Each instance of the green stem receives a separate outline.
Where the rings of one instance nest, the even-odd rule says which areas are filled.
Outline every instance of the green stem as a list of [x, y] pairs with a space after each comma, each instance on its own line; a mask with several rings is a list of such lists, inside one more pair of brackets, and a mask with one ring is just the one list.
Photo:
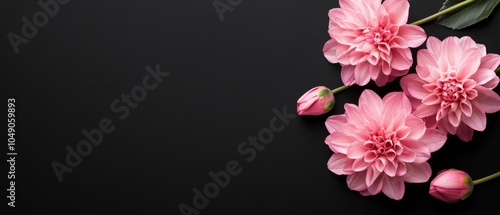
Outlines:
[[428, 22], [432, 21], [440, 17], [440, 16], [448, 14], [462, 8], [471, 4], [475, 2], [477, 0], [466, 0], [462, 2], [452, 6], [444, 10], [438, 12], [432, 15], [417, 21], [410, 24], [417, 25], [421, 25]]
[[340, 92], [350, 87], [345, 85], [340, 87], [339, 87], [333, 90], [332, 89], [332, 94], [335, 94]]
[[495, 73], [499, 73], [500, 71], [500, 67], [496, 69], [495, 72]]
[[473, 183], [475, 185], [477, 185], [490, 180], [500, 176], [500, 171], [498, 172], [493, 174], [477, 180], [474, 180]]

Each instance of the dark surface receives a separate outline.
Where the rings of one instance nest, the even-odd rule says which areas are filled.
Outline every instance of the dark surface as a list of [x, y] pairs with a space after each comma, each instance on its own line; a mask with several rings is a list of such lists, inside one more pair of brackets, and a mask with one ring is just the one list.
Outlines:
[[[105, 213], [156, 214], [180, 214], [178, 207], [181, 203], [192, 206], [193, 188], [201, 189], [212, 180], [208, 172], [224, 170], [229, 161], [236, 160], [242, 168], [200, 214], [357, 214], [364, 213], [387, 214], [440, 214], [452, 212], [463, 214], [479, 214], [497, 210], [500, 179], [477, 186], [469, 199], [455, 204], [445, 204], [428, 195], [428, 184], [407, 184], [404, 198], [400, 201], [391, 200], [384, 195], [365, 197], [348, 189], [344, 176], [336, 176], [325, 167], [332, 153], [323, 142], [327, 134], [324, 124], [325, 117], [297, 117], [281, 132], [275, 133], [272, 141], [249, 162], [245, 161], [250, 155], [238, 153], [238, 145], [268, 126], [274, 116], [273, 109], [295, 113], [296, 99], [315, 85], [325, 85], [333, 88], [341, 86], [340, 67], [327, 62], [320, 50], [327, 39], [328, 10], [338, 6], [338, 1], [255, 1], [245, 0], [231, 12], [226, 12], [222, 23], [211, 1], [115, 1], [73, 1], [59, 7], [59, 11], [27, 44], [19, 45], [19, 53], [15, 54], [6, 36], [1, 41], [2, 100], [12, 97], [16, 99], [16, 134], [18, 155], [16, 165], [16, 209], [7, 208], [8, 199], [4, 197], [2, 203], [9, 214], [33, 211], [43, 214], [101, 214]], [[500, 112], [488, 115], [487, 131], [475, 133], [473, 141], [464, 143], [451, 136], [446, 145], [429, 160], [435, 173], [444, 168], [457, 168], [467, 171], [474, 179], [499, 171]], [[70, 173], [63, 174], [64, 181], [60, 184], [50, 164], [55, 161], [64, 163], [67, 146], [74, 147], [85, 138], [81, 131], [97, 128], [102, 118], [109, 118], [115, 127], [113, 132], [104, 135], [102, 143]], [[156, 89], [147, 92], [147, 97], [123, 120], [109, 108], [112, 102], [141, 84], [148, 65], [154, 68], [156, 64], [170, 74]], [[457, 32], [434, 24], [423, 25], [427, 33], [442, 39], [451, 35], [469, 35], [477, 42], [487, 45], [488, 52], [500, 53], [499, 31], [500, 13], [496, 10], [489, 19], [475, 26]], [[40, 8], [35, 1], [5, 0], [0, 10], [1, 34], [6, 35], [10, 32], [21, 34], [22, 16], [31, 18]], [[410, 22], [437, 12], [442, 1], [420, 0], [411, 2]], [[356, 103], [363, 88], [355, 87], [339, 94], [332, 114], [342, 113], [344, 102]], [[381, 89], [372, 84], [367, 86], [382, 95], [400, 89], [397, 80]], [[2, 196], [8, 195], [4, 181]], [[7, 163], [3, 163], [3, 170], [7, 172]], [[5, 160], [6, 144], [2, 151]]]

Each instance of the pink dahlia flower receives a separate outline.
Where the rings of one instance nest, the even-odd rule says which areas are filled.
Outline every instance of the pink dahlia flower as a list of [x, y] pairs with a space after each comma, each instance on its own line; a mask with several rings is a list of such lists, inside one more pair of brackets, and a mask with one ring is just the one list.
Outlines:
[[500, 64], [500, 55], [494, 54], [487, 54], [485, 46], [475, 42], [469, 37], [449, 37], [441, 41], [434, 37], [429, 37], [426, 49], [419, 50], [417, 57], [417, 74], [410, 74], [402, 78], [400, 83], [405, 94], [415, 100], [413, 104], [415, 109], [414, 115], [425, 119], [429, 127], [436, 127], [451, 134], [456, 135], [463, 141], [471, 141], [473, 134], [473, 130], [482, 131], [486, 128], [486, 113], [493, 113], [500, 110], [500, 96], [492, 90], [498, 85], [500, 79], [496, 75], [495, 70]]
[[413, 62], [411, 48], [418, 47], [426, 41], [426, 35], [422, 27], [407, 24], [409, 9], [409, 4], [407, 0], [387, 0], [383, 3], [379, 0], [339, 0], [340, 7], [329, 10], [329, 32], [331, 39], [325, 43], [323, 51], [326, 58], [329, 62], [342, 64], [341, 77], [345, 85], [356, 84], [362, 86], [367, 84], [371, 78], [379, 86], [383, 86], [397, 77], [407, 74]]
[[422, 183], [428, 181], [432, 173], [431, 168], [427, 161], [433, 152], [441, 148], [447, 139], [446, 133], [437, 129], [426, 128], [424, 121], [411, 113], [412, 107], [408, 98], [401, 92], [388, 93], [382, 100], [377, 94], [370, 90], [364, 90], [359, 99], [359, 105], [345, 104], [345, 114], [332, 116], [327, 119], [325, 124], [330, 134], [324, 141], [334, 153], [328, 162], [328, 168], [334, 173], [340, 175], [347, 175], [347, 183], [349, 188], [359, 192], [363, 195], [374, 195], [382, 192], [392, 199], [399, 200], [403, 197], [405, 189], [404, 182], [415, 183]]

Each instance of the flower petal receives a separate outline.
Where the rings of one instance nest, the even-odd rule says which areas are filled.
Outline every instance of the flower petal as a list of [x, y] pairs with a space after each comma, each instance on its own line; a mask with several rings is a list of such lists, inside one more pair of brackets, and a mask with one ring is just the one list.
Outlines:
[[385, 157], [379, 157], [375, 162], [374, 167], [378, 170], [376, 171], [383, 172], [385, 168], [388, 161]]
[[349, 146], [346, 154], [348, 158], [353, 159], [358, 159], [363, 157], [366, 151], [366, 150], [361, 142], [355, 142]]
[[348, 65], [344, 65], [346, 66], [342, 66], [341, 73], [341, 78], [343, 83], [348, 86], [353, 85], [355, 82], [354, 73], [356, 66]]
[[326, 122], [325, 120], [325, 125], [329, 133], [334, 133], [332, 132], [339, 131], [340, 126], [348, 123], [347, 119], [345, 116], [345, 114], [340, 114], [342, 115], [333, 115], [327, 118]]
[[413, 116], [414, 115], [418, 117], [422, 118], [430, 116], [435, 116], [440, 108], [440, 106], [438, 105], [430, 105], [432, 106], [424, 105], [420, 105], [420, 106], [416, 108], [417, 109], [413, 112]]
[[431, 156], [430, 151], [426, 143], [425, 143], [420, 140], [404, 139], [405, 140], [400, 140], [403, 145], [405, 149], [403, 150], [407, 150], [409, 149], [414, 152], [416, 153], [415, 161], [413, 162], [418, 163], [422, 163], [427, 161], [430, 157]]
[[493, 70], [484, 68], [479, 68], [475, 73], [470, 76], [470, 79], [473, 79], [476, 83], [478, 85], [482, 85], [490, 81], [495, 77], [497, 77]]
[[406, 138], [409, 134], [410, 134], [411, 130], [408, 126], [405, 126], [405, 121], [407, 117], [407, 115], [406, 111], [402, 110], [400, 110], [395, 114], [390, 126], [389, 126], [388, 130], [396, 132], [396, 137], [402, 139]]
[[420, 27], [415, 25], [410, 25], [406, 24], [399, 27], [398, 36], [399, 36], [406, 40], [406, 41], [408, 45], [409, 46], [413, 48], [417, 47], [423, 44], [427, 38], [427, 36], [424, 30]]
[[363, 114], [363, 113], [358, 106], [354, 105], [355, 104], [345, 103], [344, 106], [346, 116], [349, 123], [356, 125], [363, 125], [367, 122]]
[[348, 186], [351, 190], [360, 191], [365, 190], [367, 189], [366, 180], [366, 171], [362, 171], [364, 172], [358, 172], [351, 174], [347, 176], [347, 182]]
[[390, 62], [391, 67], [397, 70], [406, 70], [411, 67], [412, 63], [413, 63], [412, 54], [410, 49], [392, 49], [392, 55], [391, 64]]
[[471, 141], [472, 139], [474, 130], [468, 126], [466, 124], [462, 122], [458, 127], [456, 133], [456, 134], [462, 141], [467, 142]]
[[410, 6], [407, 0], [385, 0], [382, 4], [387, 12], [389, 16], [391, 23], [398, 25], [403, 25], [407, 23], [409, 14], [409, 8]]
[[409, 45], [407, 41], [403, 38], [399, 36], [395, 36], [392, 40], [390, 47], [393, 48], [397, 48], [404, 49], [409, 47]]
[[342, 65], [351, 65], [351, 55], [353, 54], [354, 50], [354, 48], [347, 45], [339, 44], [336, 49], [336, 53], [337, 61]]
[[391, 75], [393, 69], [391, 67], [388, 62], [384, 61], [383, 63], [382, 61], [382, 68], [381, 66], [382, 72], [383, 74], [389, 76], [387, 75]]
[[437, 129], [427, 128], [425, 131], [425, 133], [419, 140], [425, 143], [428, 147], [430, 152], [434, 152], [440, 149], [445, 143], [447, 139], [447, 134], [443, 131]]
[[323, 51], [325, 58], [331, 63], [338, 63], [336, 52], [338, 44], [338, 42], [334, 39], [330, 39], [324, 44]]
[[353, 173], [351, 172], [344, 171], [346, 164], [352, 159], [347, 158], [344, 154], [334, 153], [329, 160], [327, 164], [329, 170], [338, 175], [345, 175]]
[[378, 179], [381, 173], [377, 169], [373, 167], [369, 167], [368, 169], [367, 167], [366, 182], [366, 183], [368, 187], [372, 186], [374, 182]]
[[389, 76], [382, 73], [379, 73], [376, 79], [375, 80], [376, 85], [379, 87], [385, 86], [388, 82], [389, 78]]
[[382, 100], [378, 94], [371, 90], [364, 90], [360, 96], [359, 99], [359, 105], [362, 112], [366, 113], [370, 113], [370, 115], [374, 117], [373, 118], [377, 119], [381, 116], [383, 107], [383, 103]]
[[473, 129], [479, 131], [484, 131], [486, 127], [486, 117], [485, 112], [476, 108], [474, 108], [474, 109], [471, 116], [470, 117], [466, 116], [463, 116], [462, 119], [464, 123]]
[[486, 89], [490, 89], [490, 90], [494, 88], [499, 84], [500, 80], [500, 78], [499, 77], [495, 75], [495, 77], [481, 86], [485, 87]]
[[358, 0], [339, 0], [339, 6], [343, 9], [347, 9], [353, 11], [357, 11], [358, 7], [358, 6], [360, 3], [360, 1]]
[[326, 137], [325, 142], [332, 150], [333, 151], [337, 153], [347, 154], [347, 150], [349, 147], [356, 139], [355, 137], [346, 135], [346, 134], [339, 132], [334, 132], [332, 133]]
[[370, 75], [372, 67], [369, 62], [363, 62], [365, 63], [361, 63], [355, 67], [354, 74], [355, 81], [359, 86], [363, 86], [367, 84], [370, 80]]
[[461, 111], [457, 109], [456, 111], [453, 111], [451, 108], [448, 113], [448, 120], [453, 127], [458, 127], [459, 124], [461, 120], [462, 116]]
[[[438, 126], [437, 124], [438, 129], [446, 131], [451, 134], [454, 135], [456, 134], [457, 127], [453, 127], [449, 122], [448, 117], [447, 115], [443, 115], [442, 119], [438, 121]], [[466, 117], [465, 115], [464, 119]]]
[[477, 108], [485, 112], [486, 113], [494, 113], [500, 110], [500, 97], [498, 94], [491, 90], [489, 90], [481, 86], [478, 86], [474, 89], [478, 92], [478, 96], [474, 99], [472, 100], [472, 104]]
[[396, 171], [396, 176], [402, 176], [406, 174], [407, 170], [407, 164], [405, 163], [400, 162], [399, 164], [398, 162], [398, 167]]
[[464, 36], [459, 39], [459, 43], [462, 50], [472, 49], [476, 49], [478, 48], [478, 44], [470, 37], [468, 36]]
[[416, 153], [414, 152], [410, 149], [406, 148], [406, 150], [405, 148], [401, 154], [397, 156], [397, 161], [407, 163], [411, 163], [415, 161], [416, 157]]
[[[378, 176], [372, 184], [373, 185], [369, 185], [367, 189], [368, 191], [371, 195], [375, 195], [381, 192], [381, 191], [383, 187], [384, 175], [379, 175], [381, 176]], [[376, 171], [375, 169], [374, 171]]]
[[442, 47], [443, 49], [441, 54], [443, 59], [446, 59], [446, 63], [448, 63], [448, 65], [459, 65], [463, 62], [461, 62], [462, 56], [463, 51], [462, 51], [460, 46], [458, 37], [454, 36], [452, 36], [445, 38], [442, 42]]
[[464, 55], [462, 59], [459, 60], [463, 61], [458, 64], [459, 65], [460, 65], [459, 69], [457, 72], [457, 77], [455, 77], [459, 80], [465, 80], [468, 78], [478, 70], [480, 65], [480, 53], [476, 50], [472, 49], [469, 51], [467, 50], [463, 51], [465, 56]]
[[441, 97], [435, 94], [428, 94], [422, 101], [423, 104], [426, 105], [433, 105], [440, 104], [442, 100]]
[[[442, 51], [442, 49], [441, 45], [442, 41], [437, 38], [433, 36], [430, 36], [427, 40], [426, 46], [429, 51], [434, 54], [440, 55]], [[418, 56], [417, 59], [419, 58]]]
[[415, 139], [419, 139], [425, 134], [426, 130], [425, 122], [421, 119], [413, 115], [409, 115], [406, 117], [405, 124], [406, 126], [410, 128], [410, 133], [407, 138]]
[[465, 100], [460, 103], [460, 109], [464, 115], [465, 114], [467, 116], [471, 116], [472, 112], [472, 102], [471, 104], [470, 100]]
[[401, 200], [403, 196], [405, 191], [404, 180], [400, 177], [384, 177], [384, 184], [382, 190], [383, 193], [390, 198], [396, 200]]
[[416, 70], [419, 77], [424, 78], [428, 77], [430, 74], [429, 68], [427, 67], [432, 67], [437, 68], [439, 65], [437, 59], [430, 50], [424, 49], [420, 49], [417, 53], [417, 65]]
[[366, 170], [367, 166], [368, 168], [370, 164], [365, 162], [363, 158], [359, 158], [355, 160], [352, 166], [353, 170], [356, 172], [358, 172]]
[[500, 55], [496, 54], [487, 54], [481, 58], [481, 63], [480, 68], [484, 68], [494, 70], [499, 67], [500, 63]]
[[400, 83], [400, 85], [403, 91], [406, 95], [410, 96], [409, 92], [408, 91], [408, 87], [409, 83], [410, 83], [414, 80], [419, 80], [419, 77], [415, 74], [409, 74], [401, 78]]
[[412, 108], [412, 106], [407, 96], [402, 92], [392, 92], [383, 97], [384, 106], [384, 110], [391, 112], [395, 115], [397, 113], [402, 110], [404, 110], [407, 115], [411, 114]]
[[410, 163], [406, 164], [407, 171], [405, 175], [403, 177], [404, 181], [411, 183], [423, 183], [428, 181], [432, 173], [432, 171], [431, 167], [429, 163], [425, 162], [426, 163], [415, 164], [417, 163]]
[[422, 86], [424, 86], [424, 82], [415, 74], [409, 74], [409, 75], [402, 78], [400, 83], [405, 93], [414, 98], [421, 100], [427, 97], [430, 93]]
[[[348, 19], [347, 18], [345, 14], [342, 9], [343, 8], [333, 8], [328, 11], [329, 20], [329, 29], [331, 29], [333, 27], [337, 27], [344, 22], [341, 21]], [[332, 38], [334, 37], [332, 36], [331, 36]], [[343, 27], [345, 27], [344, 25]]]
[[397, 164], [392, 161], [388, 160], [388, 161], [384, 169], [384, 173], [389, 176], [392, 177], [396, 176]]

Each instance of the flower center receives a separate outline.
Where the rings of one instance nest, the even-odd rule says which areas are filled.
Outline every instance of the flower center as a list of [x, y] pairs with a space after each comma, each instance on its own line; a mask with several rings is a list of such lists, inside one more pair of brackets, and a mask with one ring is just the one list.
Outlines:
[[396, 136], [396, 132], [389, 132], [382, 128], [381, 130], [375, 131], [370, 132], [371, 138], [367, 141], [363, 145], [366, 150], [367, 148], [368, 154], [368, 158], [369, 156], [371, 161], [371, 159], [375, 159], [381, 156], [384, 156], [390, 160], [393, 160], [396, 156], [401, 154], [403, 150], [398, 138]]
[[366, 27], [362, 32], [366, 41], [370, 43], [375, 45], [380, 43], [384, 43], [388, 41], [388, 40], [392, 34], [389, 30], [385, 29], [381, 29], [380, 27], [374, 28], [370, 27]]
[[440, 91], [440, 96], [444, 102], [455, 102], [460, 101], [465, 98], [463, 84], [455, 79], [445, 79], [444, 81], [440, 80], [438, 82], [438, 88]]
[[[477, 90], [475, 90], [476, 82], [471, 79], [461, 79], [457, 78], [457, 72], [452, 66], [447, 72], [441, 72], [441, 77], [434, 82], [436, 83], [424, 85], [424, 88], [433, 93], [427, 97], [421, 102], [427, 105], [439, 105], [440, 108], [436, 116], [436, 120], [440, 120], [444, 116], [451, 111], [455, 112], [455, 116], [460, 120], [462, 113], [470, 117], [472, 113], [472, 105], [471, 101], [475, 99], [478, 95]], [[457, 120], [453, 121], [457, 123]]]
[[391, 48], [390, 44], [394, 36], [393, 32], [397, 31], [397, 26], [393, 26], [389, 28], [381, 23], [364, 28], [360, 37], [360, 42], [356, 50], [365, 53], [369, 53], [367, 60], [370, 64], [374, 65], [378, 64], [380, 59], [386, 60], [390, 58]]
[[461, 81], [456, 79], [457, 73], [453, 68], [451, 71], [445, 72], [446, 76], [440, 80], [436, 82], [437, 87], [435, 91], [436, 95], [438, 95], [441, 99], [441, 105], [444, 109], [448, 107], [454, 103], [459, 103], [465, 100], [471, 96], [467, 96], [467, 90], [465, 90], [464, 83]]

